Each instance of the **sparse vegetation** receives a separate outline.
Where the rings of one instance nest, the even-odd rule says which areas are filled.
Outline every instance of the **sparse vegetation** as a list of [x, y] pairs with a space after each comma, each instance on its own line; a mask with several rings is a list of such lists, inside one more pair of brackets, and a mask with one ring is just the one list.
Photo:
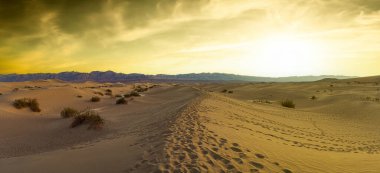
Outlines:
[[19, 88], [15, 88], [14, 87], [13, 92], [15, 92], [19, 91]]
[[232, 91], [228, 91], [229, 94], [232, 94], [234, 92]]
[[313, 95], [313, 96], [310, 97], [311, 100], [316, 100], [317, 98], [317, 97]]
[[144, 87], [144, 88], [140, 86], [136, 86], [138, 87], [134, 89], [134, 91], [139, 92], [144, 92], [148, 90], [148, 88]]
[[39, 108], [39, 104], [37, 100], [38, 99], [25, 98], [21, 98], [23, 99], [17, 99], [13, 102], [13, 106], [18, 109], [22, 109], [23, 108], [28, 107], [34, 112], [41, 112], [41, 109]]
[[34, 112], [41, 112], [41, 109], [39, 108], [39, 104], [37, 100], [36, 99], [32, 99], [30, 103], [30, 109]]
[[77, 95], [77, 98], [82, 98], [84, 96], [80, 95]]
[[124, 98], [118, 98], [120, 99], [116, 100], [116, 104], [126, 104], [129, 102]]
[[293, 101], [288, 99], [287, 99], [283, 101], [282, 100], [281, 104], [283, 107], [294, 108], [295, 108], [295, 105]]
[[112, 90], [111, 89], [107, 89], [105, 95], [112, 96]]
[[95, 96], [91, 98], [90, 101], [93, 102], [99, 102], [100, 101], [100, 97]]
[[94, 94], [97, 94], [101, 96], [103, 96], [105, 95], [101, 92], [94, 92]]
[[0, 96], [4, 94], [0, 93]]
[[122, 95], [120, 94], [116, 94], [115, 97], [122, 97]]
[[64, 108], [61, 112], [61, 116], [62, 118], [66, 118], [75, 117], [79, 112], [76, 110], [72, 108], [66, 107], [68, 108]]
[[225, 89], [224, 89], [220, 92], [225, 93], [229, 90]]
[[99, 129], [103, 127], [104, 126], [104, 122], [103, 118], [101, 118], [97, 112], [89, 110], [88, 110], [81, 112], [76, 116], [74, 118], [73, 122], [72, 122], [70, 127], [73, 128], [83, 124], [89, 124], [88, 130], [89, 129]]

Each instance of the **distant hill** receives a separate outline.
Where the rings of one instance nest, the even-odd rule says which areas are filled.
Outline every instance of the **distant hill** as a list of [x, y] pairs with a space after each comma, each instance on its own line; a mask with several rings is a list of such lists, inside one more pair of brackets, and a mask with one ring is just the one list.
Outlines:
[[125, 82], [148, 81], [221, 81], [219, 82], [228, 81], [262, 82], [305, 82], [323, 80], [321, 79], [330, 78], [342, 79], [353, 78], [348, 76], [331, 76], [327, 75], [321, 76], [302, 76], [280, 77], [278, 78], [266, 77], [248, 76], [231, 74], [219, 73], [192, 73], [188, 74], [168, 75], [163, 74], [153, 75], [148, 75], [135, 73], [127, 74], [110, 71], [100, 72], [102, 71], [94, 71], [89, 73], [73, 72], [49, 73], [20, 74], [8, 74], [0, 75], [0, 82], [15, 82], [36, 80], [55, 79], [66, 81], [75, 82], [93, 81], [98, 82]]

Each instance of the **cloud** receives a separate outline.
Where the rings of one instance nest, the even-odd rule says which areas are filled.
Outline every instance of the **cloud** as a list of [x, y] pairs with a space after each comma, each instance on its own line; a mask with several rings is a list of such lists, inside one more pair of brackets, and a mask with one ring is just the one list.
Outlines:
[[[15, 0], [11, 2], [7, 0], [0, 0], [0, 54], [1, 66], [0, 73], [18, 72], [74, 70], [83, 71], [90, 70], [113, 69], [125, 72], [136, 72], [129, 70], [142, 70], [137, 72], [150, 73], [160, 73], [157, 68], [153, 71], [143, 67], [150, 64], [157, 64], [162, 59], [175, 62], [185, 62], [191, 58], [193, 64], [215, 61], [215, 69], [222, 70], [224, 65], [237, 60], [252, 44], [265, 37], [277, 33], [296, 33], [308, 39], [321, 40], [331, 49], [330, 53], [336, 59], [360, 57], [375, 58], [380, 49], [380, 4], [378, 0], [314, 0], [310, 1], [298, 0], [233, 0], [159, 0], [155, 1], [147, 0], [59, 0], [55, 1], [45, 0]], [[182, 63], [174, 69], [180, 74], [182, 68], [188, 70], [192, 67]], [[224, 59], [222, 63], [218, 65], [216, 58]], [[171, 68], [170, 62], [164, 68]], [[141, 65], [134, 65], [137, 60]], [[209, 60], [201, 59], [206, 56]], [[238, 69], [233, 73], [239, 73]]]

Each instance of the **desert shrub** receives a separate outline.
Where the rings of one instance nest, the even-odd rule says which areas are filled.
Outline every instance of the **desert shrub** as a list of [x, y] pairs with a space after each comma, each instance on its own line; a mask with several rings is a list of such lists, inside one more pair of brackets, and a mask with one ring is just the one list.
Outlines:
[[116, 100], [116, 104], [126, 104], [129, 102], [124, 98], [118, 98], [120, 99]]
[[64, 108], [61, 112], [61, 116], [62, 118], [66, 118], [75, 117], [78, 113], [78, 111], [72, 108], [66, 107], [68, 108]]
[[36, 99], [32, 99], [30, 103], [30, 109], [34, 112], [41, 112], [41, 109], [39, 108], [39, 104], [37, 100]]
[[124, 94], [124, 97], [127, 98], [132, 97], [130, 93], [126, 94]]
[[224, 89], [220, 92], [225, 93], [229, 90], [225, 89]]
[[292, 100], [287, 99], [287, 100], [282, 101], [281, 104], [283, 107], [294, 108], [295, 108], [295, 105]]
[[39, 108], [39, 104], [37, 100], [38, 99], [25, 98], [21, 98], [23, 99], [17, 99], [13, 102], [13, 106], [18, 109], [22, 109], [23, 108], [28, 107], [34, 112], [41, 112], [41, 109]]
[[140, 86], [139, 86], [133, 90], [137, 91], [135, 92], [144, 92], [148, 90], [148, 88], [143, 88]]
[[232, 94], [234, 92], [232, 91], [228, 91], [229, 94]]
[[101, 96], [103, 96], [105, 95], [101, 92], [94, 92], [94, 94], [97, 94]]
[[116, 94], [115, 97], [122, 97], [122, 95], [120, 94]]
[[82, 98], [84, 96], [80, 95], [77, 95], [77, 98]]
[[100, 101], [100, 97], [95, 96], [91, 98], [90, 101], [93, 102], [99, 102]]
[[0, 93], [0, 96], [4, 94]]
[[107, 88], [105, 95], [113, 96], [112, 95], [112, 90], [108, 89]]
[[315, 100], [317, 99], [317, 97], [313, 95], [310, 99]]
[[27, 98], [23, 98], [21, 99], [17, 99], [13, 102], [13, 106], [18, 109], [25, 108], [25, 107], [29, 107], [30, 101], [31, 100]]
[[73, 121], [71, 124], [71, 128], [73, 128], [83, 124], [89, 124], [88, 130], [89, 129], [99, 129], [103, 127], [104, 123], [103, 117], [102, 119], [97, 112], [89, 110], [85, 110], [87, 111], [80, 112], [77, 116], [75, 116]]
[[131, 96], [135, 96], [136, 97], [141, 96], [138, 92], [134, 91], [133, 90], [130, 94]]

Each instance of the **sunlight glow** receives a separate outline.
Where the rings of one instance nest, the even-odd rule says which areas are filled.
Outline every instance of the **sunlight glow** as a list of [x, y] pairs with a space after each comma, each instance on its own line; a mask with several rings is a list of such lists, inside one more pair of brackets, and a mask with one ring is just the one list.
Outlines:
[[308, 74], [313, 74], [313, 70], [323, 61], [323, 52], [322, 46], [315, 41], [310, 40], [300, 37], [296, 35], [288, 34], [276, 34], [265, 38], [260, 41], [258, 45], [259, 51], [256, 55], [257, 57], [255, 61], [258, 65], [258, 69], [259, 73], [264, 72], [270, 71], [268, 75], [279, 76], [289, 75]]

